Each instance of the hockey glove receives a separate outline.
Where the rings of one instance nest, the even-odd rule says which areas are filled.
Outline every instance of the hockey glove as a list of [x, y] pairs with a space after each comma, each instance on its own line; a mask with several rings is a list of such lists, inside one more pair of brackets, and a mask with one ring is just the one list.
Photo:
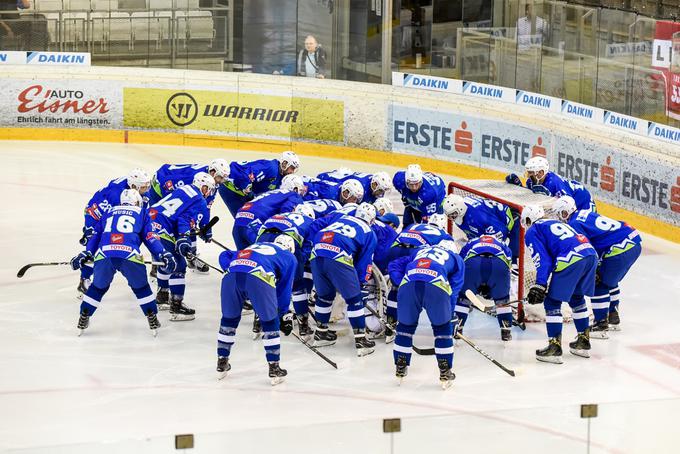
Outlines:
[[522, 186], [522, 184], [521, 180], [517, 174], [511, 173], [506, 176], [505, 179], [508, 184], [513, 184], [518, 186]]
[[193, 260], [195, 257], [195, 249], [192, 247], [191, 240], [189, 237], [184, 236], [179, 238], [176, 242], [176, 251], [185, 258], [189, 261]]
[[173, 273], [176, 268], [177, 264], [175, 259], [172, 253], [165, 251], [160, 257], [164, 264], [161, 270], [164, 274], [169, 274]]
[[89, 251], [86, 250], [81, 252], [76, 256], [71, 259], [70, 264], [73, 270], [77, 270], [81, 268], [84, 263], [93, 260], [93, 254]]
[[280, 323], [280, 330], [285, 336], [289, 336], [293, 330], [293, 313], [289, 311], [281, 316]]
[[207, 243], [210, 243], [212, 239], [213, 235], [212, 230], [210, 229], [208, 230], [200, 233], [199, 236], [200, 239]]
[[549, 190], [545, 186], [537, 184], [534, 184], [531, 188], [532, 192], [538, 194], [542, 194], [547, 196], [551, 196], [551, 194]]
[[93, 227], [84, 226], [82, 230], [83, 231], [83, 235], [79, 241], [81, 245], [85, 246], [90, 238], [94, 235], [95, 231]]
[[546, 287], [541, 285], [535, 285], [531, 287], [531, 288], [527, 297], [527, 303], [532, 305], [539, 304], [543, 304], [546, 294]]

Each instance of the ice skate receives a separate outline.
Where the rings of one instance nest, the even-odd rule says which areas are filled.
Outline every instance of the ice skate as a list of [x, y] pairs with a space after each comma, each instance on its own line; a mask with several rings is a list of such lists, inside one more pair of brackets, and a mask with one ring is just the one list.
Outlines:
[[176, 295], [171, 295], [170, 314], [170, 321], [189, 321], [195, 319], [195, 310], [190, 308], [183, 304], [183, 298]]
[[295, 315], [298, 323], [298, 328], [299, 336], [307, 341], [314, 333], [309, 324], [309, 314], [305, 314], [303, 315]]
[[455, 374], [454, 374], [449, 366], [447, 361], [442, 359], [443, 360], [438, 360], [438, 365], [440, 373], [439, 377], [441, 386], [443, 390], [445, 390], [451, 387], [455, 378]]
[[252, 334], [253, 340], [257, 340], [261, 338], [263, 333], [262, 334], [262, 329], [260, 319], [255, 313], [252, 329]]
[[316, 329], [314, 332], [314, 340], [313, 347], [320, 347], [329, 346], [335, 344], [337, 340], [337, 335], [335, 332], [328, 329], [328, 325], [324, 324], [318, 324]]
[[401, 385], [404, 379], [408, 373], [408, 369], [406, 357], [400, 355], [397, 357], [395, 375], [398, 381], [398, 385]]
[[89, 320], [90, 316], [87, 309], [83, 309], [81, 313], [80, 314], [79, 319], [77, 325], [77, 327], [79, 330], [78, 336], [81, 336], [83, 334], [84, 330], [88, 328], [89, 324]]
[[590, 334], [590, 338], [597, 339], [608, 339], [609, 337], [608, 333], [609, 329], [609, 325], [607, 319], [605, 319], [595, 322], [591, 329]]
[[242, 311], [241, 315], [248, 315], [254, 312], [253, 307], [250, 301], [251, 300], [245, 300], [243, 304]]
[[610, 309], [608, 316], [609, 331], [619, 331], [621, 330], [620, 325], [620, 318], [618, 310], [618, 308], [612, 308], [614, 309]]
[[88, 279], [80, 278], [79, 285], [78, 283], [77, 290], [78, 293], [77, 298], [81, 300], [83, 296], [87, 291], [91, 283], [90, 279]]
[[511, 329], [511, 322], [503, 321], [502, 322], [501, 333], [501, 337], [502, 341], [507, 342], [511, 341], [512, 340]]
[[385, 328], [385, 344], [389, 344], [395, 341], [396, 335], [396, 328], [397, 320], [390, 316], [387, 316], [387, 322]]
[[157, 318], [157, 314], [152, 312], [153, 311], [149, 310], [146, 315], [150, 330], [152, 331], [152, 334], [155, 338], [157, 335], [157, 330], [162, 326]]
[[283, 382], [284, 378], [287, 374], [287, 370], [280, 368], [278, 360], [274, 362], [269, 362], [269, 376], [271, 380], [271, 385], [274, 386]]
[[227, 373], [231, 369], [231, 365], [229, 363], [228, 357], [220, 356], [219, 355], [216, 370], [218, 374], [218, 380], [221, 380], [226, 377]]
[[586, 358], [590, 358], [590, 352], [591, 346], [589, 341], [590, 337], [590, 329], [586, 329], [583, 333], [578, 333], [577, 337], [574, 341], [569, 343], [570, 351], [574, 355]]
[[194, 259], [195, 260], [188, 261], [187, 264], [187, 268], [191, 269], [194, 273], [198, 274], [205, 275], [209, 274], [210, 269], [209, 266], [200, 260]]
[[169, 301], [170, 297], [170, 293], [168, 288], [159, 288], [156, 295], [156, 302], [158, 311], [164, 311], [170, 309], [170, 303]]
[[366, 356], [374, 352], [375, 343], [367, 338], [364, 329], [354, 329], [354, 338], [357, 356], [361, 357]]
[[554, 338], [549, 338], [549, 342], [548, 346], [542, 349], [536, 351], [536, 360], [543, 362], [547, 362], [557, 364], [562, 364], [562, 354], [561, 339], [561, 335]]

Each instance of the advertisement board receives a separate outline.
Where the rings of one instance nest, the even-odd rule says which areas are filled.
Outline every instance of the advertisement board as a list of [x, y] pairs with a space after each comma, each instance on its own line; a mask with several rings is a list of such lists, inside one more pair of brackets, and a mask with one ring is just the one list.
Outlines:
[[274, 96], [269, 94], [226, 92], [188, 89], [180, 90], [153, 88], [125, 88], [123, 93], [124, 115], [124, 127], [151, 130], [163, 130], [208, 131], [218, 134], [266, 137], [277, 139], [301, 139], [337, 143], [344, 143], [344, 101], [286, 96]]
[[673, 118], [680, 119], [680, 23], [668, 21], [655, 21], [655, 35], [653, 43], [652, 62], [652, 67], [663, 72], [666, 89], [667, 107], [668, 115]]
[[8, 79], [3, 82], [3, 101], [0, 105], [0, 125], [7, 127], [34, 127], [118, 129], [122, 128], [122, 83], [115, 81], [98, 81], [73, 79], [43, 80], [20, 80]]

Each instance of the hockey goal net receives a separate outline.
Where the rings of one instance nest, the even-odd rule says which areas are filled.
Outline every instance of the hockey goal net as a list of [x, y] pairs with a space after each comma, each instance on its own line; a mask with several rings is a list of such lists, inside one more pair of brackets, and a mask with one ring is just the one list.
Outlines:
[[[519, 223], [519, 215], [524, 207], [528, 205], [539, 205], [543, 207], [548, 217], [554, 217], [552, 206], [554, 198], [540, 194], [536, 194], [525, 188], [496, 180], [463, 180], [449, 182], [448, 193], [463, 196], [473, 196], [501, 203], [511, 209], [516, 223]], [[536, 270], [531, 257], [524, 243], [525, 229], [519, 224], [519, 242], [517, 266], [517, 275], [513, 275], [511, 290], [511, 299], [524, 299], [527, 295], [530, 288], [536, 281]], [[519, 320], [534, 321], [544, 320], [544, 312], [531, 309], [525, 314], [523, 305], [519, 303], [517, 316]], [[465, 239], [465, 234], [450, 222], [449, 230], [456, 240]]]

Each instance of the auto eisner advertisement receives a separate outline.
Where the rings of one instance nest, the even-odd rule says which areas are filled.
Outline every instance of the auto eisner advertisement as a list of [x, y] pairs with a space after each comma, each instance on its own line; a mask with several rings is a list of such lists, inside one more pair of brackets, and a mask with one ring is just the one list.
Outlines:
[[102, 129], [120, 129], [122, 125], [122, 97], [120, 83], [107, 81], [61, 80], [19, 80], [11, 79], [4, 82], [3, 91], [3, 101], [0, 105], [0, 125], [7, 127], [93, 128]]
[[565, 178], [580, 181], [596, 198], [633, 211], [646, 214], [675, 225], [680, 225], [680, 170], [661, 158], [651, 157], [639, 154], [630, 154], [618, 149], [567, 137], [554, 136], [555, 151], [551, 164], [554, 171]]
[[550, 145], [550, 135], [536, 130], [497, 121], [491, 121], [467, 115], [437, 110], [421, 109], [395, 104], [390, 107], [388, 138], [388, 146], [390, 150], [409, 153], [421, 153], [441, 158], [479, 164], [499, 169], [523, 172], [526, 161], [534, 155], [547, 156]]
[[149, 88], [124, 88], [124, 126], [149, 130], [165, 130], [208, 131], [219, 134], [238, 135], [249, 137], [267, 137], [275, 139], [303, 139], [339, 143], [344, 143], [344, 102], [333, 100], [272, 95], [265, 94], [211, 91], [190, 89], [180, 90]]

